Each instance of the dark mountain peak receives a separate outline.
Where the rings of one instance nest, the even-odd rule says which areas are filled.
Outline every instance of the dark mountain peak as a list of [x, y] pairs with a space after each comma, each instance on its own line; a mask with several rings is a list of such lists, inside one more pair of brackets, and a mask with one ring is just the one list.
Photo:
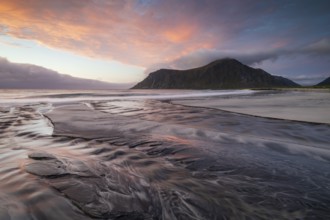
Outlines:
[[330, 87], [330, 77], [327, 78], [321, 82], [316, 85], [317, 86], [323, 86]]
[[173, 71], [173, 69], [172, 69], [160, 68], [162, 69], [157, 70], [151, 73], [158, 72], [162, 72], [169, 71]]
[[157, 71], [150, 73], [148, 77], [133, 87], [133, 89], [230, 89], [253, 88], [289, 87], [295, 87], [299, 85], [286, 78], [274, 76], [261, 69], [255, 69], [245, 65], [233, 58], [226, 58], [222, 59], [216, 60], [204, 66], [192, 69], [184, 70], [161, 69]]
[[199, 68], [208, 67], [213, 67], [230, 66], [236, 66], [245, 65], [243, 64], [237, 60], [232, 58], [222, 58], [224, 59], [220, 59], [213, 61], [206, 65]]
[[213, 61], [207, 65], [211, 65], [226, 64], [235, 64], [239, 65], [239, 64], [243, 65], [242, 63], [237, 60], [233, 58], [227, 57], [228, 58], [224, 58]]

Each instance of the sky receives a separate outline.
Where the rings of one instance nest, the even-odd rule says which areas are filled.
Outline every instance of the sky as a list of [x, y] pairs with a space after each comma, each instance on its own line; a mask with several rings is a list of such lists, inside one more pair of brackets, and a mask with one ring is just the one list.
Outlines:
[[165, 0], [20, 0], [0, 0], [0, 57], [8, 62], [37, 65], [56, 72], [82, 78], [100, 80], [113, 83], [130, 84], [140, 81], [150, 72], [162, 68], [188, 69], [204, 65], [214, 60], [229, 57], [235, 58], [247, 65], [257, 68], [261, 68], [272, 74], [286, 77], [304, 85], [315, 84], [330, 76], [330, 0], [262, 0]]

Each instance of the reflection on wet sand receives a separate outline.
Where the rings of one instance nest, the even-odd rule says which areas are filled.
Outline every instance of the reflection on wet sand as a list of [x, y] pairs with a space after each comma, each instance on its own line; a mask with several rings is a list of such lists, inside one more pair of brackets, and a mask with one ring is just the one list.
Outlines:
[[142, 100], [119, 100], [115, 101], [94, 101], [60, 106], [55, 108], [49, 104], [26, 105], [12, 109], [3, 107], [0, 112], [1, 129], [0, 150], [1, 154], [0, 169], [0, 219], [162, 219], [329, 219], [330, 191], [330, 153], [329, 149], [330, 137], [330, 125], [268, 119], [226, 112], [220, 110], [185, 106], [174, 104], [168, 101]]

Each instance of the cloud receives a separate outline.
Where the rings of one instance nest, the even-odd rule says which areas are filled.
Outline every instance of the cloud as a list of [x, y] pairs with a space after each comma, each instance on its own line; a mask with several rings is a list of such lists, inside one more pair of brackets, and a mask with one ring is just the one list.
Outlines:
[[330, 37], [326, 38], [323, 38], [320, 40], [312, 43], [302, 48], [301, 52], [304, 53], [309, 53], [315, 55], [323, 56], [324, 55], [329, 56], [330, 54]]
[[25, 64], [11, 63], [6, 59], [0, 57], [0, 88], [5, 89], [120, 89], [129, 88], [133, 85], [129, 84], [118, 84], [108, 83], [100, 81], [94, 80], [84, 79], [58, 73], [58, 72], [35, 65]]
[[207, 63], [212, 60], [223, 57], [234, 57], [247, 64], [252, 64], [262, 62], [266, 60], [275, 60], [279, 57], [306, 54], [329, 56], [329, 42], [327, 29], [330, 18], [329, 9], [330, 5], [327, 0], [319, 0], [317, 4], [308, 0], [294, 1], [287, 1], [283, 0], [273, 1], [243, 0], [224, 1], [214, 0], [155, 0], [151, 1], [135, 0], [88, 0], [84, 1], [76, 0], [14, 0], [8, 1], [0, 0], [0, 33], [18, 38], [34, 40], [49, 47], [57, 48], [92, 57], [119, 61], [123, 63], [146, 67], [150, 70], [156, 67], [165, 65], [180, 68], [189, 68]]
[[44, 45], [51, 47], [64, 49], [89, 56], [93, 57], [117, 60], [126, 63], [137, 65], [147, 65], [153, 62], [176, 56], [180, 50], [179, 54], [183, 54], [204, 46], [205, 42], [198, 38], [196, 33], [199, 31], [196, 24], [192, 23], [186, 15], [182, 14], [177, 10], [173, 11], [173, 15], [177, 20], [169, 19], [165, 16], [171, 8], [157, 9], [162, 3], [154, 6], [150, 5], [141, 6], [132, 1], [125, 0], [119, 1], [88, 1], [66, 0], [51, 1], [49, 0], [36, 0], [24, 1], [15, 0], [9, 1], [1, 2], [0, 9], [1, 14], [0, 23], [6, 27], [2, 34], [10, 35], [19, 38], [35, 40]]
[[283, 54], [278, 51], [261, 52], [253, 53], [240, 53], [228, 51], [210, 50], [199, 50], [192, 53], [174, 60], [167, 63], [160, 63], [152, 65], [144, 71], [145, 73], [149, 73], [162, 68], [181, 69], [188, 69], [197, 67], [205, 65], [215, 60], [225, 58], [234, 58], [247, 65], [252, 65], [256, 64], [261, 63], [266, 60], [275, 60]]
[[149, 73], [156, 70], [162, 68], [185, 69], [193, 68], [205, 65], [215, 60], [225, 58], [234, 58], [247, 65], [256, 65], [268, 60], [275, 61], [280, 57], [301, 56], [325, 56], [330, 57], [330, 38], [324, 38], [320, 40], [306, 45], [300, 48], [290, 49], [276, 49], [268, 51], [266, 50], [247, 53], [246, 52], [226, 51], [207, 49], [198, 50], [191, 53], [168, 62], [159, 63], [151, 65], [150, 67], [146, 69], [145, 73]]

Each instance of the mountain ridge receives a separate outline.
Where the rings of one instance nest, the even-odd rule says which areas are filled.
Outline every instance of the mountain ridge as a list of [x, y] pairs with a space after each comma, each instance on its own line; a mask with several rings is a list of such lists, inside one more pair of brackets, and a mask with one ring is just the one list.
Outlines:
[[222, 59], [216, 60], [206, 65], [192, 69], [184, 70], [161, 69], [151, 73], [143, 80], [131, 88], [134, 89], [227, 89], [260, 88], [283, 87], [298, 87], [300, 85], [290, 80], [280, 76], [274, 76], [261, 69], [256, 69], [245, 65], [233, 58], [226, 58]]
[[325, 79], [319, 83], [314, 86], [330, 87], [330, 77], [329, 77]]
[[84, 89], [98, 90], [105, 89], [121, 89], [125, 87], [128, 88], [131, 86], [128, 84], [122, 84], [110, 83], [98, 80], [88, 79], [76, 77], [71, 76], [66, 74], [62, 74], [56, 71], [40, 66], [31, 64], [27, 64], [15, 63], [9, 61], [5, 58], [0, 57], [0, 89], [76, 89]]

